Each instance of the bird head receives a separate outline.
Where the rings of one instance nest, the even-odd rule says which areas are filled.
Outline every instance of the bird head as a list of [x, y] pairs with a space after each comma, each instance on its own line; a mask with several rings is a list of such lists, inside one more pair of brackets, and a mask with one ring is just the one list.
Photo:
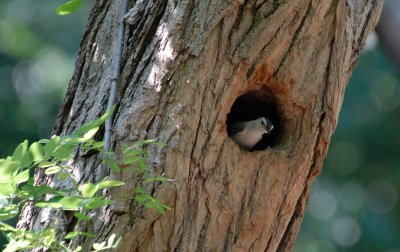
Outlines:
[[261, 126], [265, 133], [270, 133], [274, 127], [272, 123], [268, 118], [264, 117], [261, 117], [257, 119], [257, 120]]

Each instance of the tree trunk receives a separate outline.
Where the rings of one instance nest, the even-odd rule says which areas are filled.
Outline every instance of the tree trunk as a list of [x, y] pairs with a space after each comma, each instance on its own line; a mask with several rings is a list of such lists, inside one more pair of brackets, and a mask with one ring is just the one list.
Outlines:
[[[96, 239], [103, 240], [113, 232], [123, 236], [119, 251], [288, 251], [292, 248], [303, 217], [311, 183], [320, 172], [330, 139], [336, 125], [346, 85], [368, 34], [377, 23], [383, 1], [373, 0], [322, 1], [318, 0], [265, 1], [255, 0], [210, 1], [192, 0], [139, 0], [130, 2], [130, 10], [126, 17], [127, 26], [117, 109], [113, 124], [113, 146], [118, 156], [122, 143], [130, 144], [140, 139], [154, 139], [167, 145], [163, 147], [148, 147], [150, 170], [155, 174], [178, 179], [175, 183], [155, 183], [144, 187], [172, 209], [163, 215], [138, 205], [133, 199], [135, 183], [142, 183], [123, 173], [122, 178], [128, 184], [110, 193], [114, 204], [102, 212], [101, 220], [95, 224]], [[69, 134], [80, 126], [104, 113], [109, 90], [107, 75], [112, 61], [119, 1], [98, 0], [94, 3], [77, 58], [75, 73], [69, 85], [65, 100], [54, 129], [55, 134]], [[236, 121], [253, 119], [261, 116], [270, 117], [275, 126], [271, 135], [264, 137], [253, 152], [243, 150], [228, 137], [226, 126]], [[81, 182], [93, 181], [99, 162], [98, 156], [80, 156], [78, 152], [73, 161]], [[20, 221], [20, 227], [37, 228], [48, 225], [51, 220], [47, 212], [26, 207]], [[74, 228], [74, 222], [64, 212], [55, 212], [55, 218], [59, 219], [58, 228], [62, 234]]]

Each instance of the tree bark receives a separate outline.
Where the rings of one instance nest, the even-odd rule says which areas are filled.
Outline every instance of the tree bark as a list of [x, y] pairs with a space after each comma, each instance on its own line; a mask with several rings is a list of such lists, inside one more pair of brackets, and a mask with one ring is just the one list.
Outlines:
[[[154, 183], [143, 187], [173, 209], [162, 215], [138, 205], [133, 199], [135, 183], [142, 183], [125, 174], [120, 178], [128, 183], [121, 189], [111, 191], [113, 205], [103, 210], [100, 220], [95, 225], [96, 240], [103, 240], [113, 232], [123, 236], [120, 251], [289, 251], [293, 246], [304, 212], [311, 184], [320, 171], [331, 137], [336, 125], [346, 85], [368, 34], [377, 23], [383, 1], [373, 0], [322, 1], [318, 0], [265, 1], [259, 0], [206, 1], [196, 0], [139, 0], [130, 2], [130, 10], [126, 16], [126, 34], [117, 108], [113, 124], [113, 146], [118, 156], [122, 143], [130, 144], [140, 139], [155, 139], [166, 147], [148, 147], [148, 165], [154, 174], [180, 179], [175, 183]], [[81, 44], [76, 63], [76, 68], [54, 129], [55, 134], [69, 134], [80, 126], [104, 113], [109, 90], [107, 77], [111, 66], [119, 1], [95, 1]], [[252, 152], [242, 150], [227, 135], [227, 124], [258, 115], [271, 117], [275, 126], [274, 133]], [[96, 155], [82, 157], [78, 151], [72, 161], [81, 182], [93, 181], [100, 158]], [[27, 228], [37, 228], [48, 225], [51, 220], [47, 212], [26, 207], [18, 225]], [[59, 220], [58, 227], [61, 235], [74, 228], [74, 222], [64, 212], [56, 212], [52, 215]]]

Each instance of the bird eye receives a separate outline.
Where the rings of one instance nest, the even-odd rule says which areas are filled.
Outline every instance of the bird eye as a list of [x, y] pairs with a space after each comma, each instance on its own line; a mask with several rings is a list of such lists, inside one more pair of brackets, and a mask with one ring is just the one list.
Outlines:
[[266, 126], [266, 120], [264, 118], [261, 120], [261, 124], [264, 126]]

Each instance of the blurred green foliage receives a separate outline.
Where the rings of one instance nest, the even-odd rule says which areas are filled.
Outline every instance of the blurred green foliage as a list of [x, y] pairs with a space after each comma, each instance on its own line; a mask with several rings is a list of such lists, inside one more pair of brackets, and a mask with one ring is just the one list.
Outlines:
[[1, 83], [0, 96], [0, 156], [10, 155], [13, 149], [26, 138], [31, 141], [49, 137], [52, 126], [62, 102], [62, 98], [74, 68], [74, 57], [79, 47], [79, 43], [88, 14], [90, 1], [84, 1], [82, 6], [74, 15], [58, 16], [54, 10], [66, 0], [37, 0], [33, 1], [19, 0], [1, 0], [0, 5], [0, 79]]
[[[80, 39], [83, 32], [83, 28], [88, 16], [90, 1], [84, 1], [82, 6], [74, 15], [60, 16], [56, 14], [55, 9], [66, 1], [64, 0], [0, 0], [0, 117], [0, 156], [4, 157], [12, 154], [16, 146], [24, 140], [35, 141], [42, 138], [49, 138], [54, 123], [64, 95], [67, 84], [72, 75], [74, 67], [74, 58], [79, 46]], [[0, 247], [2, 247], [5, 241], [3, 237], [0, 237]]]
[[[306, 214], [294, 251], [298, 252], [373, 251], [400, 252], [400, 207], [398, 203], [400, 168], [400, 155], [398, 145], [400, 141], [400, 87], [398, 70], [393, 67], [380, 47], [363, 53], [348, 86], [337, 129], [333, 137], [321, 176], [314, 183]], [[59, 0], [37, 0], [33, 1], [19, 0], [1, 0], [0, 5], [0, 78], [1, 82], [0, 97], [0, 156], [10, 155], [13, 149], [24, 139], [32, 141], [50, 136], [50, 132], [74, 67], [74, 59], [89, 9], [89, 1], [83, 1], [82, 7], [72, 15], [61, 17], [55, 14], [55, 9], [66, 1]]]
[[328, 252], [343, 251], [400, 252], [400, 207], [398, 203], [400, 172], [400, 134], [398, 134], [400, 127], [400, 78], [398, 70], [394, 68], [382, 49], [378, 45], [375, 49], [363, 52], [347, 88], [344, 102], [336, 131], [333, 136], [321, 175], [314, 183], [307, 210], [295, 248], [294, 252]]

